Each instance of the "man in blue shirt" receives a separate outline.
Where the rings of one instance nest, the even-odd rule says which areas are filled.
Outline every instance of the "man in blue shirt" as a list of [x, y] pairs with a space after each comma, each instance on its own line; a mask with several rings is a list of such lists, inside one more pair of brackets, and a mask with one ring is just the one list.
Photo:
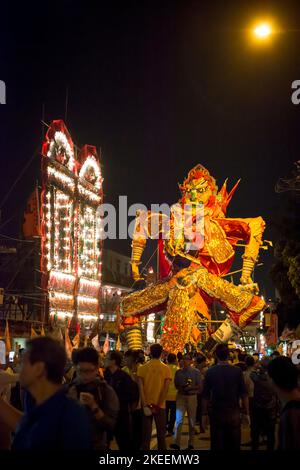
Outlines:
[[66, 390], [62, 385], [62, 381], [66, 362], [66, 354], [64, 348], [56, 341], [49, 337], [37, 337], [28, 341], [25, 353], [23, 353], [20, 375], [20, 385], [31, 394], [36, 404], [27, 412], [23, 415], [7, 403], [0, 403], [0, 417], [9, 424], [15, 435], [12, 446], [12, 450], [82, 450], [91, 448], [91, 429], [86, 411], [82, 405], [67, 397]]
[[197, 405], [197, 394], [201, 391], [200, 389], [202, 384], [201, 377], [199, 370], [191, 366], [192, 358], [188, 353], [183, 356], [183, 368], [177, 371], [175, 375], [174, 382], [175, 386], [178, 391], [176, 401], [176, 418], [174, 442], [170, 447], [176, 450], [180, 450], [181, 436], [181, 432], [184, 418], [186, 411], [188, 416], [189, 430], [189, 434], [188, 449], [194, 449], [194, 440]]

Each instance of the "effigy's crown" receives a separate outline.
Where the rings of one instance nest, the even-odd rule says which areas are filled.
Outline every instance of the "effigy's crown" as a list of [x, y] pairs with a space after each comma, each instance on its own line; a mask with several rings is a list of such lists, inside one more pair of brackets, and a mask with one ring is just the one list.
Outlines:
[[216, 184], [216, 180], [211, 176], [209, 172], [203, 165], [199, 164], [197, 164], [194, 168], [190, 170], [187, 177], [183, 182], [183, 183], [178, 185], [180, 189], [183, 194], [188, 191], [191, 187], [191, 185], [192, 181], [199, 180], [199, 181], [203, 180], [207, 181], [211, 188], [216, 195], [218, 188]]

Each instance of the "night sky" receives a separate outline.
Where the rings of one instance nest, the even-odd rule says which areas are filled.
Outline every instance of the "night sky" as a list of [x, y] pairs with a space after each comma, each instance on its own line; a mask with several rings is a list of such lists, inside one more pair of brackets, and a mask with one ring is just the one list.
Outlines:
[[[40, 147], [42, 135], [42, 108], [44, 103], [46, 122], [65, 117], [65, 95], [68, 87], [68, 106], [66, 124], [77, 146], [87, 143], [102, 149], [105, 201], [115, 203], [119, 195], [128, 195], [128, 203], [174, 203], [180, 196], [177, 185], [195, 164], [203, 163], [217, 179], [220, 187], [226, 177], [230, 177], [229, 184], [243, 178], [227, 213], [232, 217], [247, 217], [262, 215], [268, 223], [265, 239], [277, 238], [271, 227], [282, 207], [282, 196], [275, 193], [274, 187], [279, 177], [290, 174], [300, 151], [300, 107], [291, 103], [291, 82], [300, 78], [300, 2], [210, 1], [124, 1], [97, 2], [98, 6], [84, 2], [1, 2], [0, 63], [0, 79], [7, 83], [7, 104], [0, 106], [1, 201], [34, 152]], [[3, 206], [0, 233], [18, 236], [20, 231], [19, 214], [39, 174], [40, 159], [37, 155]], [[256, 18], [272, 18], [282, 30], [267, 47], [250, 44], [246, 30]], [[261, 256], [265, 265], [258, 273], [258, 279], [271, 295], [267, 274], [274, 255], [269, 251]], [[130, 253], [130, 241], [116, 241], [108, 245], [126, 254]]]

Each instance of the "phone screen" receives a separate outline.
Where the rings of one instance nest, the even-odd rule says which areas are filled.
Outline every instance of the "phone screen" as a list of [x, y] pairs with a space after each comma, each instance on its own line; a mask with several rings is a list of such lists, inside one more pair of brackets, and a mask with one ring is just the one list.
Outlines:
[[9, 362], [13, 362], [14, 360], [15, 353], [16, 352], [12, 351], [10, 352], [9, 353]]

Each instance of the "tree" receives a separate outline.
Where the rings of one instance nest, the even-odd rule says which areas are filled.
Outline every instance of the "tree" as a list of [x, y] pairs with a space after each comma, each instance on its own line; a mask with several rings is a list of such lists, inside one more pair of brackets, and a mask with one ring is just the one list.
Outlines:
[[296, 196], [290, 193], [287, 201], [285, 216], [281, 218], [274, 224], [279, 232], [279, 237], [274, 246], [274, 253], [276, 261], [272, 267], [270, 274], [280, 298], [277, 308], [279, 319], [279, 328], [283, 328], [285, 324], [294, 328], [300, 323], [300, 223], [298, 217], [299, 206]]

